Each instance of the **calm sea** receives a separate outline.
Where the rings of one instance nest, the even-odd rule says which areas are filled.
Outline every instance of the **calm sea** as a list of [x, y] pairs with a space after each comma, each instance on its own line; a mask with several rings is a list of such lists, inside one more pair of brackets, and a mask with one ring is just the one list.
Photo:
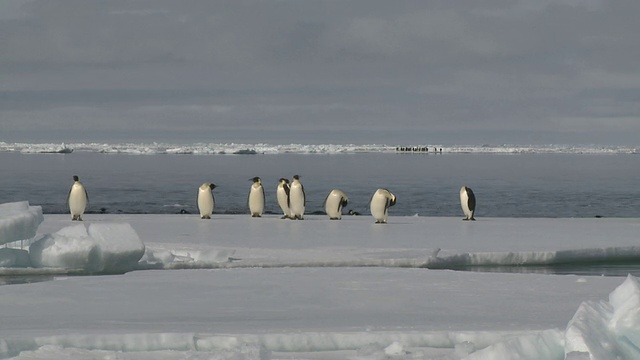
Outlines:
[[367, 215], [370, 196], [378, 188], [385, 187], [397, 195], [398, 202], [389, 215], [462, 216], [459, 201], [459, 190], [462, 185], [471, 186], [477, 197], [476, 217], [640, 217], [640, 154], [467, 154], [373, 153], [327, 154], [189, 155], [156, 154], [148, 155], [105, 154], [88, 152], [74, 152], [70, 154], [42, 154], [0, 153], [0, 203], [27, 200], [33, 205], [40, 205], [45, 213], [67, 213], [66, 197], [74, 175], [78, 175], [87, 188], [90, 199], [89, 213], [140, 213], [161, 214], [197, 211], [195, 203], [198, 186], [204, 182], [214, 182], [218, 187], [214, 190], [217, 213], [248, 213], [246, 202], [252, 176], [262, 177], [267, 197], [267, 213], [280, 213], [276, 202], [275, 191], [279, 178], [300, 174], [307, 196], [307, 213], [322, 213], [324, 197], [335, 187], [344, 191], [350, 196], [348, 208]]

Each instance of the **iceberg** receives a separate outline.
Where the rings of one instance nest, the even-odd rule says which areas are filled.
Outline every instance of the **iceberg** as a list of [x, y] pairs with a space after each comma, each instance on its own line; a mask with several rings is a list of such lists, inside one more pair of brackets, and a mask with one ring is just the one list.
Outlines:
[[131, 226], [125, 223], [94, 223], [86, 227], [82, 224], [66, 227], [55, 233], [46, 235], [30, 245], [29, 252], [32, 266], [39, 268], [44, 267], [62, 268], [82, 271], [90, 273], [123, 273], [135, 269], [145, 250], [145, 246]]
[[29, 239], [35, 236], [39, 225], [44, 221], [41, 206], [30, 206], [27, 201], [0, 204], [0, 246], [11, 242]]

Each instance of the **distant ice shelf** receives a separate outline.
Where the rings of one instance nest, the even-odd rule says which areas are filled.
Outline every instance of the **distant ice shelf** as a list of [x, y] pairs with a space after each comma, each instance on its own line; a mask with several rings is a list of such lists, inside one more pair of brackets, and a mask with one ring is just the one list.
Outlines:
[[0, 142], [0, 152], [8, 152], [46, 154], [68, 154], [76, 152], [87, 152], [113, 154], [153, 155], [157, 154], [206, 155], [272, 154], [338, 154], [369, 153], [421, 153], [425, 154], [458, 153], [540, 154], [640, 154], [640, 148], [627, 146], [575, 145], [559, 145], [555, 144], [541, 145], [512, 145], [508, 144], [458, 145], [424, 144], [398, 144], [394, 145], [378, 144], [279, 144], [213, 143], [174, 144], [166, 143], [61, 143], [14, 143]]

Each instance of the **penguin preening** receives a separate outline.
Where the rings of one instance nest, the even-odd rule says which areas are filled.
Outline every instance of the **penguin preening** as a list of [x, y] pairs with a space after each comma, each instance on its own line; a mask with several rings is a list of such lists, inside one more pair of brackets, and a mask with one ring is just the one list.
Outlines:
[[88, 201], [88, 194], [83, 184], [79, 181], [79, 177], [75, 174], [73, 177], [74, 182], [71, 187], [68, 194], [68, 204], [70, 212], [72, 216], [72, 221], [82, 221], [82, 216], [86, 208]]
[[288, 179], [280, 178], [278, 186], [276, 191], [277, 199], [278, 204], [282, 210], [284, 214], [282, 218], [283, 219], [291, 218], [290, 201], [290, 187]]
[[346, 194], [342, 191], [338, 189], [333, 189], [328, 195], [325, 200], [325, 210], [327, 214], [331, 220], [340, 220], [342, 217], [342, 208], [348, 204], [348, 198]]
[[466, 186], [462, 186], [460, 190], [460, 196], [461, 206], [465, 216], [464, 220], [471, 220], [475, 221], [474, 214], [476, 205], [476, 201], [475, 196], [471, 188]]
[[381, 189], [376, 190], [371, 199], [370, 203], [370, 207], [371, 213], [377, 223], [387, 223], [388, 217], [388, 208], [396, 204], [396, 196], [387, 189]]
[[197, 199], [197, 203], [200, 214], [201, 219], [211, 219], [211, 215], [213, 214], [213, 210], [215, 205], [215, 201], [213, 193], [213, 189], [216, 188], [216, 184], [205, 182], [199, 187]]
[[299, 179], [299, 175], [294, 175], [293, 180], [290, 186], [289, 203], [291, 214], [291, 218], [294, 219], [303, 220], [305, 210], [306, 202], [304, 188], [302, 184]]
[[249, 180], [253, 182], [248, 197], [248, 204], [250, 212], [252, 217], [261, 217], [263, 213], [265, 204], [265, 195], [261, 180], [259, 177], [255, 177]]

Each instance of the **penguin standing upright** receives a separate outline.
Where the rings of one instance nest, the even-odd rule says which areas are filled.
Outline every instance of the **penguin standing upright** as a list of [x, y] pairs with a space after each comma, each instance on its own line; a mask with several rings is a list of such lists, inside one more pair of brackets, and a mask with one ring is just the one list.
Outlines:
[[338, 189], [333, 189], [325, 199], [325, 210], [327, 214], [331, 220], [340, 220], [342, 217], [342, 208], [348, 204], [348, 198], [346, 194], [342, 191]]
[[82, 216], [86, 208], [88, 201], [88, 194], [83, 184], [79, 181], [79, 177], [75, 174], [73, 177], [74, 182], [71, 187], [69, 191], [67, 199], [70, 212], [72, 216], [72, 221], [82, 221]]
[[214, 196], [212, 191], [217, 186], [212, 183], [205, 182], [199, 187], [197, 199], [197, 203], [201, 218], [202, 219], [211, 219], [211, 215], [213, 214], [213, 210], [215, 205], [215, 201]]
[[387, 189], [377, 189], [373, 195], [370, 202], [370, 207], [371, 213], [377, 223], [387, 223], [388, 217], [388, 208], [396, 204], [396, 196]]
[[265, 202], [265, 195], [261, 180], [259, 177], [255, 177], [249, 180], [253, 182], [248, 197], [248, 204], [250, 212], [252, 217], [261, 217], [264, 210]]
[[304, 188], [302, 184], [299, 179], [299, 175], [294, 175], [293, 180], [290, 187], [290, 204], [291, 218], [296, 219], [303, 220], [306, 202]]
[[288, 179], [280, 178], [278, 186], [276, 192], [278, 204], [282, 210], [284, 214], [283, 219], [291, 218], [290, 203], [290, 187]]
[[471, 188], [466, 186], [462, 186], [460, 190], [460, 196], [461, 206], [465, 216], [464, 220], [471, 220], [475, 221], [474, 214], [475, 210], [476, 202], [475, 196]]

